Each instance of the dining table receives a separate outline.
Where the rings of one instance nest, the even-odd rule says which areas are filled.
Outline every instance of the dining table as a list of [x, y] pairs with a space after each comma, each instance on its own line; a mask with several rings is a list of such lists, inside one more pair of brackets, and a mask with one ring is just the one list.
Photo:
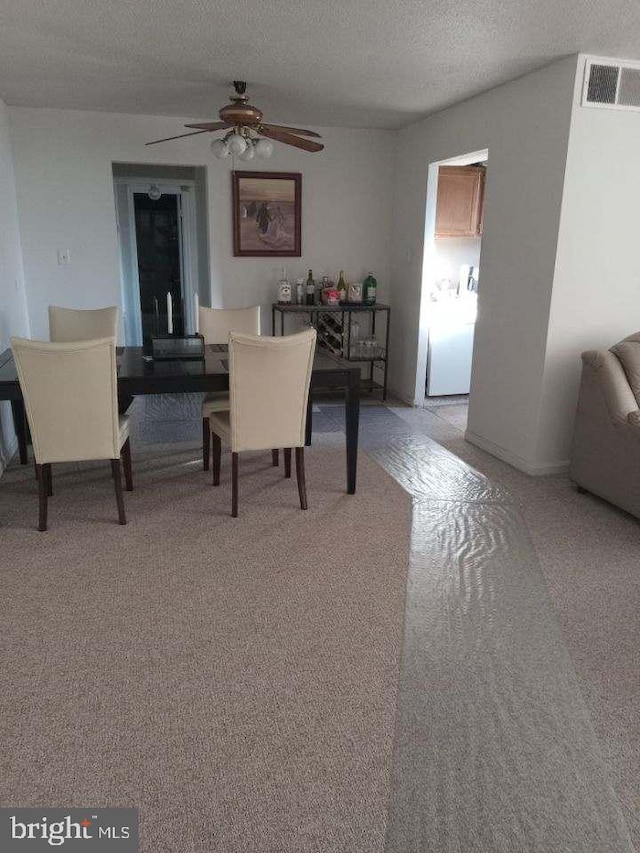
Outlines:
[[[229, 390], [228, 348], [225, 344], [205, 345], [204, 357], [160, 359], [149, 356], [142, 347], [116, 347], [118, 400], [120, 413], [125, 413], [137, 395], [203, 393]], [[329, 391], [339, 393], [344, 406], [346, 466], [346, 492], [353, 495], [356, 490], [360, 397], [360, 367], [318, 346], [315, 353], [311, 376], [311, 384], [307, 411], [305, 443], [311, 446], [313, 423], [313, 401], [318, 395]], [[13, 356], [9, 348], [0, 354], [0, 401], [9, 401], [11, 405], [21, 464], [26, 465], [28, 461], [29, 432], [24, 403]]]

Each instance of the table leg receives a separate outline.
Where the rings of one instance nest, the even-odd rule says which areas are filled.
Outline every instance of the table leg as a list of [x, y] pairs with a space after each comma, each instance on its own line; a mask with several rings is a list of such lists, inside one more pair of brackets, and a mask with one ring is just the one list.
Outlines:
[[276, 318], [276, 313], [275, 308], [272, 307], [272, 336], [275, 336]]
[[312, 438], [313, 405], [312, 401], [311, 392], [309, 392], [308, 400], [307, 405], [307, 410], [305, 432], [305, 446], [311, 446]]
[[355, 494], [356, 486], [359, 423], [360, 403], [360, 371], [351, 371], [349, 375], [348, 384], [345, 390], [345, 415], [346, 437], [347, 485], [347, 494]]
[[28, 462], [27, 437], [27, 424], [24, 403], [22, 399], [17, 400], [11, 400], [11, 404], [14, 426], [18, 442], [20, 463], [22, 465], [26, 465]]
[[118, 405], [119, 415], [124, 415], [132, 403], [134, 398], [130, 395], [118, 394]]
[[383, 387], [382, 402], [386, 401], [387, 394], [388, 380], [389, 350], [389, 340], [390, 318], [390, 313], [387, 309], [386, 318], [385, 341], [385, 355], [384, 370]]

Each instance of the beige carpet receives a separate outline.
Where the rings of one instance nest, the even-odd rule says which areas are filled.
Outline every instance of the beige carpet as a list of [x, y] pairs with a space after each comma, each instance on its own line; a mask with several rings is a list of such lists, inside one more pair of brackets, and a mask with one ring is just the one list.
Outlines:
[[135, 493], [126, 495], [129, 526], [117, 526], [111, 481], [105, 465], [55, 471], [48, 533], [36, 532], [37, 497], [32, 468], [12, 467], [0, 481], [0, 525], [2, 573], [0, 703], [0, 802], [12, 806], [136, 806], [140, 809], [141, 851], [188, 853], [251, 851], [289, 853], [381, 851], [385, 829], [398, 668], [401, 648], [410, 516], [410, 498], [371, 459], [360, 456], [358, 495], [344, 494], [344, 454], [331, 449], [308, 451], [309, 512], [298, 510], [295, 480], [285, 481], [266, 453], [241, 459], [240, 519], [231, 519], [228, 461], [225, 454], [222, 486], [215, 491], [200, 467], [197, 449], [174, 448], [134, 455]]

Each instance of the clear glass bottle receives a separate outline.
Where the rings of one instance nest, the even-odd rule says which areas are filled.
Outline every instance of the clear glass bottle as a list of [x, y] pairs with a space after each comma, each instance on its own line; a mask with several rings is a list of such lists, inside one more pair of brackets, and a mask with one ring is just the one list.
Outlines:
[[340, 296], [340, 302], [343, 303], [347, 301], [347, 288], [346, 283], [344, 277], [344, 271], [340, 269], [339, 279], [337, 284], [337, 288], [339, 292]]
[[291, 286], [287, 278], [285, 266], [281, 268], [281, 276], [278, 282], [278, 302], [281, 304], [290, 304], [292, 300], [291, 297]]
[[352, 358], [357, 358], [361, 355], [360, 324], [356, 319], [352, 319], [350, 325], [350, 352], [347, 354]]

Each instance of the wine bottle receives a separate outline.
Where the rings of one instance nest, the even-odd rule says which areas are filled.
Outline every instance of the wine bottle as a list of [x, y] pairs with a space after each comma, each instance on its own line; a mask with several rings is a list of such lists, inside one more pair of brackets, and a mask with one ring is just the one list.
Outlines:
[[315, 284], [313, 278], [312, 269], [309, 269], [308, 274], [306, 285], [306, 305], [313, 305], [315, 300]]
[[344, 271], [340, 270], [339, 278], [337, 286], [340, 296], [339, 297], [340, 302], [342, 303], [346, 302], [347, 298], [347, 287], [344, 278]]

